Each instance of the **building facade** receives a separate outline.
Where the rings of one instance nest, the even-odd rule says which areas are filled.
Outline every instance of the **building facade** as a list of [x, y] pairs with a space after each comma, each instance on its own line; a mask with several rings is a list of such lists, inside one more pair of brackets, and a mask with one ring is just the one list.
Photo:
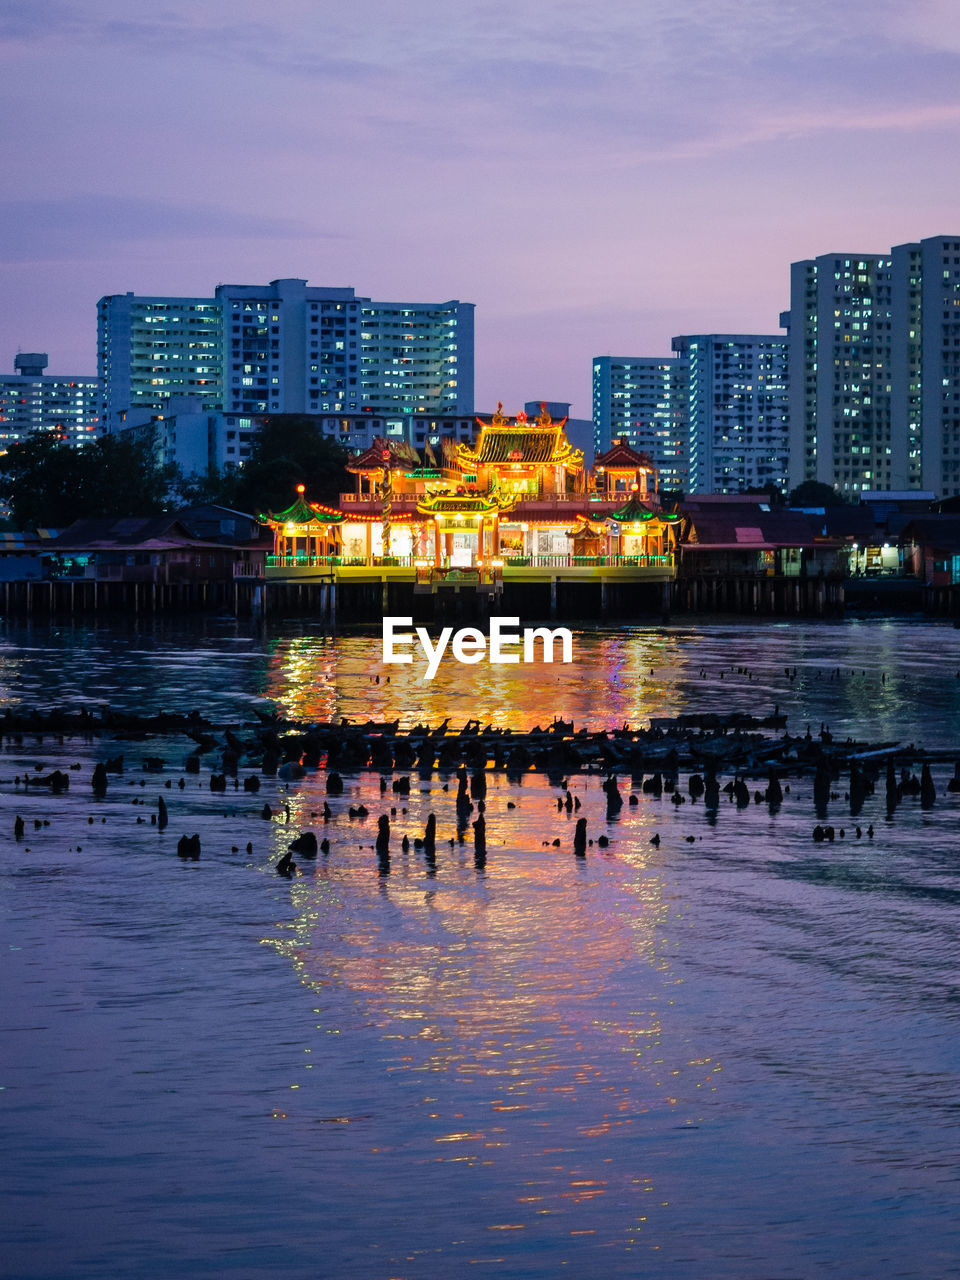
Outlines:
[[132, 409], [118, 417], [113, 434], [130, 438], [139, 445], [151, 447], [156, 465], [176, 465], [185, 477], [204, 476], [234, 466], [242, 466], [249, 456], [253, 437], [259, 428], [259, 419], [227, 414], [220, 410], [206, 408], [198, 397], [172, 396], [164, 404], [160, 412], [147, 408]]
[[453, 300], [441, 303], [391, 303], [356, 296], [352, 288], [317, 288], [300, 279], [278, 279], [267, 285], [219, 285], [211, 298], [155, 298], [126, 294], [101, 298], [98, 308], [98, 359], [103, 385], [102, 418], [110, 431], [129, 408], [160, 410], [171, 395], [199, 396], [204, 408], [236, 415], [275, 413], [322, 413], [469, 414], [473, 412], [473, 305]]
[[736, 494], [752, 489], [786, 488], [788, 472], [788, 339], [781, 335], [760, 334], [710, 334], [673, 337], [672, 348], [686, 367], [687, 395], [685, 429], [690, 493]]
[[659, 472], [661, 488], [686, 493], [689, 483], [686, 419], [687, 405], [687, 363], [680, 358], [600, 356], [593, 359], [592, 392], [595, 452], [604, 453], [618, 440], [625, 440], [633, 449], [649, 454]]
[[790, 368], [790, 484], [814, 479], [834, 486], [847, 498], [872, 490], [929, 490], [945, 497], [960, 494], [960, 236], [938, 236], [894, 247], [886, 254], [832, 253], [791, 265], [791, 304], [780, 320], [788, 324], [792, 341]]
[[0, 452], [35, 432], [50, 432], [76, 448], [96, 439], [99, 422], [99, 383], [96, 376], [46, 374], [47, 353], [20, 353], [15, 358], [13, 375], [0, 375]]

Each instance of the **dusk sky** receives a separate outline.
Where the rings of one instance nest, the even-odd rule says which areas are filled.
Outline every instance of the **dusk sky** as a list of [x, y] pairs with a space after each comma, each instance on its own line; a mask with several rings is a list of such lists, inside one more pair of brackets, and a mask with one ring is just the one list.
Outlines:
[[260, 283], [289, 275], [385, 300], [439, 301], [455, 297], [476, 304], [476, 402], [480, 410], [536, 398], [572, 400], [574, 415], [590, 416], [590, 360], [596, 354], [667, 355], [673, 333], [775, 330], [788, 298], [789, 262], [835, 250], [874, 251], [933, 234], [960, 233], [960, 8], [954, 0], [684, 0], [512, 0], [331, 3], [327, 0], [167, 0], [6, 0], [0, 12], [6, 181], [0, 208], [0, 366], [12, 372], [16, 350], [48, 350], [51, 372], [96, 372], [96, 301], [106, 293], [211, 294], [217, 283]]

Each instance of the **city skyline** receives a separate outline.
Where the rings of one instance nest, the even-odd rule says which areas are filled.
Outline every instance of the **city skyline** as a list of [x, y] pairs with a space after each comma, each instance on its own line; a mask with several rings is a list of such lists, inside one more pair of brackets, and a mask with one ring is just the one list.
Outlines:
[[680, 17], [662, 0], [590, 10], [581, 3], [445, 6], [425, 0], [412, 12], [373, 2], [352, 13], [300, 0], [284, 0], [265, 21], [251, 3], [171, 4], [144, 18], [118, 0], [92, 0], [81, 12], [59, 0], [8, 4], [0, 25], [6, 119], [15, 122], [0, 220], [4, 248], [0, 346], [50, 352], [52, 370], [96, 371], [96, 301], [110, 293], [203, 294], [214, 284], [293, 277], [378, 297], [457, 298], [476, 304], [476, 405], [481, 409], [533, 399], [569, 400], [577, 417], [590, 414], [591, 359], [601, 354], [668, 356], [673, 334], [774, 332], [789, 301], [790, 263], [835, 252], [884, 253], [889, 246], [951, 233], [956, 227], [960, 178], [948, 163], [960, 122], [960, 19], [946, 0], [919, 0], [906, 15], [885, 0], [833, 10], [825, 3], [689, 3]]

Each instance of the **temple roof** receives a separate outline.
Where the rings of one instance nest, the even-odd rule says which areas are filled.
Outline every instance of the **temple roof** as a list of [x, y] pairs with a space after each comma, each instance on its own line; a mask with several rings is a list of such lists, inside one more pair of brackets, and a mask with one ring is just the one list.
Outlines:
[[471, 463], [475, 465], [522, 463], [540, 465], [566, 460], [572, 452], [560, 428], [552, 428], [545, 430], [522, 427], [495, 428], [488, 425], [483, 430], [475, 448], [462, 443], [457, 451], [462, 464]]
[[265, 524], [283, 523], [302, 524], [316, 523], [326, 525], [338, 523], [344, 519], [343, 512], [337, 509], [324, 507], [320, 504], [311, 504], [306, 501], [302, 491], [298, 491], [297, 496], [292, 505], [283, 512], [277, 513], [270, 511], [261, 514], [258, 518]]
[[608, 469], [623, 469], [627, 470], [652, 469], [654, 465], [649, 453], [635, 451], [624, 439], [620, 437], [607, 452], [596, 455], [594, 466]]
[[529, 422], [525, 413], [518, 414], [515, 422], [509, 421], [502, 413], [502, 402], [488, 424], [477, 417], [482, 432], [472, 446], [462, 443], [457, 446], [457, 460], [465, 470], [485, 465], [538, 465], [563, 463], [572, 469], [582, 469], [583, 455], [581, 451], [573, 449], [566, 437], [565, 429], [566, 417], [555, 424], [542, 404], [540, 415], [533, 423]]
[[581, 538], [585, 536], [598, 537], [603, 533], [604, 525], [602, 520], [596, 521], [583, 514], [577, 514], [574, 520], [573, 527], [565, 530], [565, 535], [569, 538]]
[[395, 440], [378, 437], [368, 449], [346, 463], [346, 470], [353, 473], [375, 471], [396, 467], [405, 468], [419, 468], [424, 465], [415, 448], [404, 440]]
[[[634, 522], [653, 519], [657, 513], [641, 500], [638, 493], [634, 491], [625, 505], [617, 511], [610, 514], [607, 518], [619, 523]], [[670, 514], [664, 515], [660, 514], [659, 519], [672, 522], [678, 520], [678, 517]]]

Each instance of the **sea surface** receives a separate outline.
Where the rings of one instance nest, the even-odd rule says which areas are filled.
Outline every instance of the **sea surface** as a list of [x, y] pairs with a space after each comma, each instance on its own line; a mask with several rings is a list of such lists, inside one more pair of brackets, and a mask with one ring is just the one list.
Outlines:
[[[679, 1280], [890, 1280], [960, 1276], [960, 794], [946, 791], [960, 747], [960, 630], [938, 622], [718, 623], [576, 632], [574, 666], [442, 666], [434, 682], [421, 681], [423, 663], [384, 668], [375, 634], [326, 635], [308, 621], [258, 629], [226, 619], [91, 627], [0, 624], [0, 709], [100, 704], [137, 712], [198, 710], [218, 724], [241, 725], [272, 709], [298, 720], [479, 721], [523, 730], [559, 717], [596, 729], [695, 712], [785, 713], [790, 732], [922, 745], [940, 752], [933, 809], [908, 799], [888, 818], [881, 787], [851, 819], [841, 783], [828, 813], [838, 839], [815, 845], [811, 778], [791, 779], [782, 807], [680, 804], [642, 794], [609, 822], [597, 774], [569, 779], [580, 810], [566, 813], [544, 776], [488, 774], [486, 866], [477, 867], [469, 821], [458, 830], [451, 773], [413, 774], [408, 797], [371, 772], [350, 774], [324, 825], [325, 771], [288, 784], [264, 777], [258, 794], [208, 789], [220, 752], [206, 751], [199, 776], [182, 772], [191, 740], [3, 739], [0, 760], [0, 1277], [19, 1280], [276, 1276], [420, 1280], [662, 1277]], [[305, 828], [331, 844], [289, 881], [276, 873], [277, 860]], [[25, 793], [20, 778], [38, 769], [71, 772], [66, 794]], [[373, 849], [377, 817], [393, 808], [390, 870], [381, 875]], [[439, 827], [435, 869], [412, 845], [432, 811]], [[89, 786], [94, 763], [124, 755], [103, 800]], [[593, 844], [582, 861], [572, 855], [572, 825], [583, 815]], [[177, 858], [177, 839], [198, 833], [200, 860]], [[165, 831], [152, 823], [161, 795], [171, 816]], [[163, 759], [162, 773], [143, 771], [146, 756]]]

